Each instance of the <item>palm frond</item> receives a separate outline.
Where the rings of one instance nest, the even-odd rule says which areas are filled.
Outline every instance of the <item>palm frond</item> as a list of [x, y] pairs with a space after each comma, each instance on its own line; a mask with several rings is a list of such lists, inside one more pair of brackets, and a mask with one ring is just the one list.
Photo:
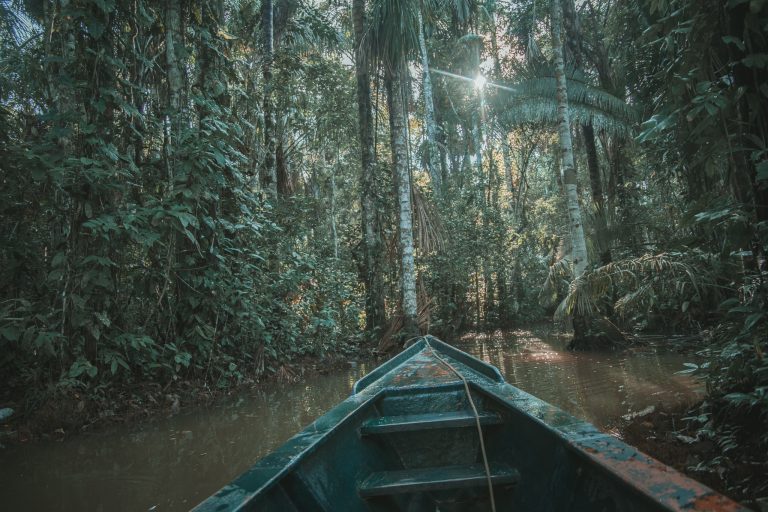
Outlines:
[[572, 276], [571, 261], [567, 258], [562, 258], [549, 267], [547, 276], [539, 293], [539, 301], [543, 304], [552, 304], [557, 297], [559, 285], [566, 285]]
[[[635, 122], [639, 119], [634, 109], [621, 99], [597, 87], [591, 85], [575, 76], [567, 78], [567, 92], [569, 102], [577, 104], [586, 105], [628, 122]], [[521, 81], [514, 85], [521, 96], [526, 97], [550, 98], [554, 101], [556, 94], [556, 82], [554, 77], [546, 76]]]
[[[558, 122], [557, 109], [557, 104], [554, 98], [534, 97], [527, 97], [505, 104], [499, 112], [498, 121], [504, 128], [509, 129], [523, 125], [534, 124], [554, 125]], [[572, 122], [579, 123], [591, 123], [596, 130], [619, 136], [628, 136], [632, 134], [633, 126], [624, 119], [613, 115], [591, 105], [570, 102], [569, 111]]]
[[374, 58], [379, 58], [388, 69], [394, 69], [403, 59], [407, 59], [415, 50], [418, 46], [418, 15], [419, 3], [412, 0], [374, 0], [364, 42], [368, 54]]
[[276, 31], [279, 35], [281, 42], [280, 46], [293, 52], [303, 53], [335, 48], [344, 40], [341, 33], [335, 29], [331, 20], [329, 20], [325, 11], [305, 3], [296, 4], [288, 1], [287, 5], [283, 5], [280, 11], [280, 21], [276, 20]]
[[32, 23], [27, 11], [27, 7], [24, 2], [17, 0], [0, 0], [0, 34], [7, 36], [9, 40], [17, 44], [22, 39], [29, 36], [32, 28]]
[[632, 311], [648, 310], [652, 306], [657, 297], [667, 295], [700, 296], [706, 288], [714, 284], [705, 270], [683, 259], [684, 255], [680, 253], [662, 253], [657, 255], [647, 254], [640, 257], [620, 260], [586, 272], [570, 283], [568, 293], [559, 306], [555, 314], [556, 318], [563, 318], [568, 315], [591, 315], [599, 311], [600, 302], [606, 300], [612, 291], [618, 287], [629, 290], [616, 300], [614, 307], [616, 312], [623, 314]]
[[470, 0], [439, 0], [446, 10], [450, 10], [455, 15], [456, 19], [459, 23], [465, 23], [469, 21], [477, 8], [477, 3]]
[[[528, 75], [536, 74], [511, 85], [498, 88], [490, 102], [499, 114], [503, 125], [510, 127], [528, 124], [557, 124], [556, 80], [548, 67], [528, 69]], [[619, 98], [597, 87], [590, 85], [584, 75], [576, 70], [568, 70], [567, 75], [567, 89], [571, 119], [580, 123], [591, 123], [595, 128], [612, 134], [626, 136], [630, 134], [639, 117], [635, 109]]]

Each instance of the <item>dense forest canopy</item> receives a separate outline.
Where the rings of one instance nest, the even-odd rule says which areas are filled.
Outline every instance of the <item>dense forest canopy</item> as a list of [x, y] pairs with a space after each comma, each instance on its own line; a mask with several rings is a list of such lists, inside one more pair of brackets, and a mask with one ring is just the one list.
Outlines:
[[703, 332], [711, 394], [744, 414], [768, 415], [768, 364], [766, 360], [766, 252], [768, 245], [768, 2], [761, 0], [351, 0], [205, 0], [200, 2], [132, 0], [2, 0], [0, 8], [0, 371], [9, 392], [31, 407], [76, 392], [100, 399], [138, 383], [196, 382], [221, 389], [266, 374], [286, 373], [299, 358], [371, 348], [389, 350], [421, 331], [447, 336], [465, 329], [512, 326], [553, 317], [574, 319], [575, 348], [614, 345], [622, 331]]

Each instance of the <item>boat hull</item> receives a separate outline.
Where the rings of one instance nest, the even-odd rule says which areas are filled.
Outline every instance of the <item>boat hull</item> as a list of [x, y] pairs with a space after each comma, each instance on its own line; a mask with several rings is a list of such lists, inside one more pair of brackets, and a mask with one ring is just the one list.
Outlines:
[[734, 511], [747, 509], [561, 410], [506, 383], [497, 369], [431, 337], [426, 337], [358, 382], [352, 395], [195, 509], [199, 512], [234, 510], [275, 511], [390, 511], [484, 511], [493, 510], [538, 511]]

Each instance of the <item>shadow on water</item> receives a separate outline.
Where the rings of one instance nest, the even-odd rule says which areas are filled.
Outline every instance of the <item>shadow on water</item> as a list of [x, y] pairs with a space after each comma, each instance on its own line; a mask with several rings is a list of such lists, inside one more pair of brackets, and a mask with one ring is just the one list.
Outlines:
[[[0, 450], [0, 510], [177, 511], [188, 510], [337, 403], [348, 396], [355, 381], [371, 369], [360, 365], [339, 373], [313, 377], [301, 383], [288, 385], [274, 384], [263, 390], [246, 393], [225, 403], [137, 426], [116, 428], [104, 433], [82, 435], [62, 442], [46, 442]], [[523, 330], [514, 332], [466, 335], [457, 345], [500, 368], [508, 382], [604, 428], [620, 417], [658, 403], [671, 404], [694, 401], [701, 387], [695, 380], [675, 374], [689, 358], [646, 352], [615, 355], [572, 353], [564, 350], [565, 339], [546, 330], [538, 331]]]

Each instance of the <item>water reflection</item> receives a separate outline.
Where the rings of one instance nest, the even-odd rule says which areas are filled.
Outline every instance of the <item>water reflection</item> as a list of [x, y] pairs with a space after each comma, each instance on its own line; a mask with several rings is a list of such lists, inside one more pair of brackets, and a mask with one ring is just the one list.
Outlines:
[[650, 349], [613, 354], [597, 353], [576, 353], [565, 350], [566, 340], [565, 336], [545, 331], [538, 333], [534, 331], [501, 332], [465, 335], [458, 344], [461, 348], [499, 368], [508, 382], [530, 393], [602, 428], [609, 429], [620, 417], [660, 404], [671, 405], [694, 402], [702, 393], [701, 383], [689, 377], [676, 374], [691, 357], [678, 354], [662, 354]]
[[354, 383], [365, 368], [339, 374], [316, 377], [300, 384], [275, 386], [269, 389], [251, 393], [225, 403], [134, 428], [117, 428], [104, 433], [85, 435], [58, 443], [54, 442], [11, 448], [0, 451], [0, 510], [10, 510], [175, 511], [187, 510], [235, 477], [335, 404], [348, 396]]
[[[299, 384], [273, 386], [257, 392], [248, 393], [218, 405], [136, 427], [116, 428], [104, 433], [84, 435], [61, 442], [44, 443], [0, 450], [0, 510], [178, 511], [188, 510], [347, 396], [356, 380], [372, 368], [354, 364], [349, 370], [312, 378]], [[498, 367], [510, 383], [604, 428], [622, 415], [659, 403], [675, 403], [693, 400], [700, 388], [696, 380], [673, 374], [690, 358], [646, 352], [617, 355], [571, 353], [564, 350], [565, 338], [543, 330], [467, 335], [458, 342], [462, 348]]]

